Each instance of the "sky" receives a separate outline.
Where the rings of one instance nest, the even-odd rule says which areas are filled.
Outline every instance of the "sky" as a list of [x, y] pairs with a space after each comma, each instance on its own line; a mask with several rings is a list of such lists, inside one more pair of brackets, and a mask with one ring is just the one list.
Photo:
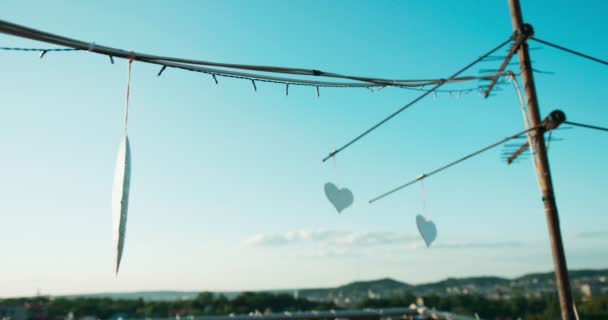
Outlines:
[[[119, 275], [114, 275], [111, 241], [111, 190], [116, 155], [122, 132], [128, 63], [87, 52], [49, 52], [41, 60], [35, 52], [0, 51], [0, 106], [1, 248], [0, 297], [147, 290], [247, 290], [336, 286], [355, 280], [389, 277], [414, 284], [454, 277], [489, 275], [510, 277], [553, 269], [545, 216], [531, 160], [508, 166], [502, 160], [500, 147], [425, 180], [426, 212], [423, 208], [420, 186], [414, 185], [371, 205], [369, 199], [477, 149], [524, 129], [517, 94], [509, 83], [487, 100], [474, 92], [457, 97], [442, 93], [426, 98], [324, 164], [320, 159], [419, 95], [418, 91], [390, 88], [381, 90], [321, 88], [319, 98], [311, 87], [291, 87], [286, 97], [284, 86], [260, 83], [255, 93], [249, 81], [221, 78], [218, 86], [210, 76], [168, 68], [157, 78], [158, 67], [135, 62], [132, 67], [129, 131], [132, 155], [132, 177], [126, 243]], [[445, 78], [512, 35], [507, 1], [220, 1], [105, 1], [101, 2], [4, 0], [0, 2], [1, 19], [69, 37], [139, 52], [222, 62], [311, 68], [346, 74], [403, 79]], [[608, 213], [606, 208], [608, 139], [602, 132], [576, 128], [556, 132], [549, 153], [568, 265], [571, 269], [608, 267]], [[608, 112], [604, 100], [608, 83], [605, 66], [535, 43], [531, 43], [534, 68], [554, 74], [535, 74], [542, 116], [561, 108], [571, 121], [608, 126]], [[608, 26], [605, 22], [606, 1], [572, 1], [522, 1], [524, 19], [535, 27], [536, 37], [606, 59]], [[354, 204], [339, 215], [322, 192], [326, 181], [351, 189], [354, 195]], [[437, 225], [438, 238], [428, 249], [418, 234], [414, 217], [423, 213]], [[47, 48], [51, 45], [0, 34], [0, 46]], [[498, 67], [498, 61], [477, 64], [465, 75], [477, 75], [480, 69]], [[476, 88], [477, 81], [448, 88]]]

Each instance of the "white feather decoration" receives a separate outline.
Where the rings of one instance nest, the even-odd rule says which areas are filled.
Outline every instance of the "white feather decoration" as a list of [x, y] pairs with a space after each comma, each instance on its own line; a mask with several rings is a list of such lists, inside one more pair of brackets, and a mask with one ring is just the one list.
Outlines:
[[119, 147], [115, 170], [112, 194], [112, 204], [113, 244], [115, 264], [115, 272], [118, 273], [123, 251], [125, 240], [127, 218], [131, 167], [131, 158], [129, 141], [126, 132]]

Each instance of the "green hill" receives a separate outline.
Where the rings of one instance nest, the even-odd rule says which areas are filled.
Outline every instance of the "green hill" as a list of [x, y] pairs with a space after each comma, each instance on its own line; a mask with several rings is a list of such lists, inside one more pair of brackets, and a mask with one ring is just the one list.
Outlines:
[[[331, 301], [341, 305], [355, 303], [369, 299], [377, 299], [401, 296], [407, 293], [418, 295], [478, 294], [490, 297], [498, 297], [519, 294], [536, 295], [549, 293], [555, 290], [553, 272], [527, 274], [513, 279], [491, 276], [485, 276], [458, 278], [449, 278], [436, 282], [413, 285], [389, 278], [367, 281], [358, 281], [332, 288], [265, 290], [264, 291], [274, 293], [285, 293], [315, 301]], [[197, 291], [149, 291], [145, 292], [111, 293], [105, 293], [65, 296], [69, 297], [106, 297], [116, 299], [127, 299], [136, 300], [140, 298], [147, 301], [172, 301], [190, 299], [194, 298], [198, 293]], [[596, 270], [586, 269], [584, 270], [573, 270], [569, 272], [573, 291], [578, 292], [581, 285], [588, 284], [592, 286], [596, 292], [608, 292], [608, 269], [600, 269]], [[236, 297], [240, 292], [215, 292], [225, 296], [230, 299]]]

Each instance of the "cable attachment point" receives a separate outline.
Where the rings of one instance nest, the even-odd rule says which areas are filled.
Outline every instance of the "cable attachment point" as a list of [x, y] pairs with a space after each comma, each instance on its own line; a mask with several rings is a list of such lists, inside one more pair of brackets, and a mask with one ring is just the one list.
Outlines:
[[111, 64], [114, 64], [114, 61], [113, 56], [109, 55], [108, 57], [109, 57]]
[[48, 51], [46, 50], [42, 50], [44, 51], [41, 51], [39, 58], [42, 59]]
[[550, 131], [555, 129], [560, 126], [560, 125], [566, 121], [566, 116], [564, 112], [560, 110], [554, 110], [542, 121], [541, 125], [545, 131]]
[[335, 150], [335, 149], [331, 151], [322, 161], [322, 162], [326, 162], [329, 159], [333, 157], [335, 157], [335, 156], [338, 152], [338, 150]]
[[553, 193], [545, 192], [542, 197], [542, 200], [543, 202], [548, 201], [551, 199], [554, 199], [554, 195]]
[[519, 29], [515, 30], [511, 38], [514, 41], [518, 41], [516, 40], [523, 36], [526, 41], [528, 39], [534, 36], [534, 30], [531, 24], [524, 24], [521, 29]]
[[213, 80], [214, 80], [216, 85], [220, 84], [219, 83], [215, 74], [212, 74]]
[[526, 36], [526, 38], [530, 38], [534, 36], [534, 29], [532, 25], [526, 23], [525, 25], [524, 23], [522, 30], [522, 34]]
[[252, 79], [251, 81], [255, 92], [257, 92], [257, 87], [255, 81], [255, 80]]
[[131, 51], [129, 51], [127, 57], [128, 61], [131, 62], [135, 60], [136, 56], [135, 52]]

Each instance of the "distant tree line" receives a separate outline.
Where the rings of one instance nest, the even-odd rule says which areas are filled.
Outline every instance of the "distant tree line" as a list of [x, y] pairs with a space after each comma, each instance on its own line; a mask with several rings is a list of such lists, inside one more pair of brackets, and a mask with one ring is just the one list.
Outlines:
[[[552, 320], [561, 319], [558, 299], [556, 294], [535, 298], [527, 298], [523, 296], [517, 296], [510, 299], [496, 300], [491, 300], [478, 295], [458, 295], [442, 296], [432, 295], [423, 298], [426, 306], [435, 308], [442, 311], [447, 311], [473, 317], [476, 312], [483, 319], [514, 319], [521, 318], [525, 320]], [[580, 319], [589, 320], [608, 320], [608, 293], [594, 297], [587, 301], [578, 300], [576, 304]], [[385, 299], [367, 300], [357, 306], [360, 308], [376, 308], [403, 307], [415, 300], [415, 296], [407, 294], [403, 296]]]
[[[101, 319], [109, 319], [118, 314], [128, 318], [164, 317], [209, 315], [246, 314], [252, 312], [273, 312], [342, 309], [332, 303], [311, 301], [303, 298], [297, 299], [287, 294], [275, 294], [264, 292], [245, 292], [232, 299], [228, 299], [225, 295], [202, 292], [196, 298], [189, 300], [167, 301], [115, 300], [108, 298], [57, 298], [41, 297], [0, 300], [0, 305], [18, 305], [41, 306], [47, 308], [45, 319], [56, 320], [64, 319], [68, 313], [72, 313], [76, 319], [86, 316], [95, 316]], [[557, 296], [552, 295], [536, 298], [515, 297], [511, 299], [499, 300], [490, 300], [480, 296], [470, 295], [433, 296], [424, 297], [425, 305], [441, 310], [471, 316], [477, 312], [483, 319], [520, 318], [527, 320], [552, 320], [560, 318]], [[604, 294], [587, 301], [577, 301], [577, 307], [581, 319], [590, 320], [608, 319], [608, 294]], [[401, 296], [382, 299], [370, 299], [348, 307], [349, 309], [405, 307], [416, 301], [416, 296], [409, 294]]]

